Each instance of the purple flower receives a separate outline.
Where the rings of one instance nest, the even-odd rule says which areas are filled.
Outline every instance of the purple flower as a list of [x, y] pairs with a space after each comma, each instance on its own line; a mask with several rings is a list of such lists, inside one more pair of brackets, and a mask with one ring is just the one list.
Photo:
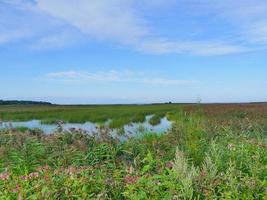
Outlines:
[[26, 181], [28, 180], [28, 176], [21, 176], [21, 178], [20, 176], [21, 180]]
[[172, 162], [167, 162], [165, 166], [170, 169], [174, 166], [173, 165]]

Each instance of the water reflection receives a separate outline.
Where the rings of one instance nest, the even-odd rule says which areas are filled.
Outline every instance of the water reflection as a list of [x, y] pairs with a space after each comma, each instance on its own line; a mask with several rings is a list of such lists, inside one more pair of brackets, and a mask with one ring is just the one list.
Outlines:
[[[141, 123], [132, 123], [128, 125], [123, 125], [125, 126], [121, 129], [117, 129], [109, 130], [111, 135], [122, 135], [126, 136], [124, 137], [129, 137], [134, 136], [140, 133], [149, 132], [161, 133], [165, 132], [171, 127], [171, 123], [166, 117], [162, 118], [159, 124], [154, 126], [150, 124], [149, 123], [149, 119], [153, 116], [151, 115], [147, 116], [145, 122]], [[42, 124], [40, 120], [30, 120], [32, 121], [20, 122], [0, 122], [0, 129], [9, 129], [23, 127], [30, 129], [38, 129], [42, 130], [45, 134], [50, 134], [55, 132], [59, 130], [59, 124]], [[87, 123], [62, 123], [61, 122], [60, 127], [62, 131], [71, 132], [79, 130], [83, 131], [89, 134], [97, 133], [100, 126], [100, 124], [89, 122], [85, 122]], [[111, 121], [109, 120], [103, 125], [107, 127], [108, 127], [108, 123]]]

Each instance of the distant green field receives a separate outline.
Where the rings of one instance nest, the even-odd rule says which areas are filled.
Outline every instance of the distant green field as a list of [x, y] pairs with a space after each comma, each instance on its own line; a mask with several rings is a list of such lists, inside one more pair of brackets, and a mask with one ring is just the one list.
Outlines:
[[159, 123], [161, 117], [165, 116], [168, 112], [176, 112], [181, 110], [181, 105], [177, 104], [157, 104], [153, 105], [96, 105], [74, 106], [67, 106], [45, 105], [22, 105], [4, 106], [0, 106], [0, 120], [7, 121], [26, 121], [36, 119], [48, 124], [53, 123], [59, 120], [63, 120], [64, 122], [75, 123], [83, 123], [87, 121], [96, 122], [104, 122], [110, 119], [112, 120], [110, 124], [110, 128], [116, 128], [120, 127], [125, 124], [133, 122], [142, 122], [145, 120], [145, 116], [152, 114], [154, 115], [150, 122], [151, 124], [155, 124]]

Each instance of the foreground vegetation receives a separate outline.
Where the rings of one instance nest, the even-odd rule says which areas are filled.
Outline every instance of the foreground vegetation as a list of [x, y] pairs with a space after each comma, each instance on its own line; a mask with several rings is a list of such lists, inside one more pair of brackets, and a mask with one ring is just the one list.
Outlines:
[[[52, 135], [45, 135], [37, 130], [25, 131], [1, 131], [0, 136], [0, 199], [138, 199], [258, 199], [267, 199], [267, 129], [266, 122], [267, 116], [266, 105], [256, 105], [232, 106], [216, 105], [214, 106], [185, 106], [183, 110], [179, 109], [167, 112], [167, 117], [174, 122], [171, 130], [165, 134], [144, 133], [135, 138], [122, 142], [113, 139], [105, 128], [99, 130], [99, 135], [95, 136], [85, 135], [79, 132], [67, 133], [56, 133]], [[156, 116], [153, 121], [157, 120]]]

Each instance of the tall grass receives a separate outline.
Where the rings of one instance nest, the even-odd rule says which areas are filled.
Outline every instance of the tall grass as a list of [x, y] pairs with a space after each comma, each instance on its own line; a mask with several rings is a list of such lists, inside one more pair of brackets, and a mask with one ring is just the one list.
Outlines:
[[[265, 126], [261, 123], [257, 123], [259, 119], [252, 120], [227, 116], [234, 120], [234, 124], [228, 123], [219, 123], [218, 118], [210, 116], [197, 108], [198, 112], [178, 111], [168, 112], [167, 117], [173, 121], [173, 127], [168, 133], [164, 134], [143, 133], [137, 137], [121, 142], [111, 137], [104, 127], [100, 128], [98, 134], [93, 137], [77, 131], [70, 133], [58, 133], [50, 135], [45, 135], [37, 130], [27, 130], [23, 132], [14, 130], [0, 132], [0, 198], [5, 199], [160, 199], [266, 199], [267, 178], [267, 137]], [[142, 119], [141, 114], [138, 118]]]
[[142, 122], [145, 120], [145, 116], [148, 115], [158, 113], [166, 113], [170, 111], [179, 110], [181, 109], [181, 106], [177, 104], [161, 104], [159, 105], [107, 105], [97, 106], [99, 105], [91, 106], [42, 106], [38, 105], [26, 106], [0, 106], [0, 120], [9, 121], [25, 121], [35, 119], [41, 120], [45, 123], [53, 123], [60, 120], [67, 122], [79, 123], [83, 123], [87, 121], [96, 122], [103, 122], [109, 120], [109, 119], [116, 120], [126, 119], [132, 122]]

